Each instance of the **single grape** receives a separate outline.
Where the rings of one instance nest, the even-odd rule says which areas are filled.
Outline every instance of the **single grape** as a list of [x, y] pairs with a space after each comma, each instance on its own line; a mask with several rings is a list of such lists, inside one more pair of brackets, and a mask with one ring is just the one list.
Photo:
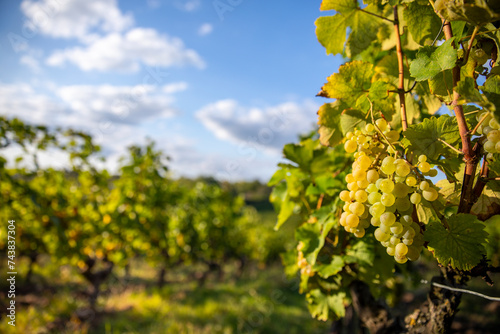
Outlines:
[[413, 241], [413, 239], [409, 239], [403, 238], [403, 243], [408, 246], [411, 245], [412, 245]]
[[425, 191], [423, 190], [428, 190], [430, 186], [430, 183], [429, 182], [424, 180], [424, 181], [421, 182], [419, 188], [420, 186], [420, 190]]
[[356, 140], [358, 144], [362, 144], [366, 142], [367, 139], [365, 135], [361, 134], [358, 136], [357, 136]]
[[398, 131], [392, 130], [384, 133], [384, 134], [389, 142], [392, 143], [396, 142], [398, 141], [400, 136]]
[[421, 162], [426, 162], [427, 160], [427, 156], [425, 155], [421, 155], [418, 157], [418, 161]]
[[353, 170], [352, 174], [355, 180], [358, 181], [366, 180], [366, 172], [360, 168], [355, 168], [357, 169]]
[[346, 175], [345, 179], [346, 183], [350, 183], [355, 182], [354, 175], [353, 177], [352, 173], [350, 173]]
[[357, 202], [353, 202], [355, 203], [350, 204], [349, 209], [352, 213], [358, 216], [360, 216], [364, 213], [365, 209], [365, 206], [361, 203]]
[[348, 212], [343, 212], [341, 215], [339, 222], [341, 226], [346, 226], [346, 219], [349, 214]]
[[396, 256], [398, 255], [396, 253], [394, 257], [397, 263], [402, 264], [406, 263], [408, 259], [406, 256], [400, 257]]
[[438, 172], [436, 169], [430, 169], [432, 170], [428, 170], [430, 171], [425, 174], [430, 177], [433, 177], [437, 176]]
[[348, 140], [352, 138], [354, 135], [350, 130], [349, 132], [347, 132], [345, 136]]
[[372, 217], [370, 221], [371, 225], [376, 226], [376, 227], [380, 226], [381, 222], [380, 224], [380, 218], [378, 217]]
[[355, 181], [351, 183], [349, 183], [347, 184], [347, 188], [351, 191], [356, 191], [360, 188], [359, 187], [356, 181]]
[[398, 164], [395, 171], [398, 176], [404, 177], [408, 175], [410, 173], [411, 169], [409, 165], [405, 163], [401, 164]]
[[427, 173], [430, 169], [431, 167], [429, 163], [427, 162], [420, 162], [417, 167], [419, 168], [422, 173]]
[[426, 200], [431, 202], [436, 200], [437, 199], [439, 194], [438, 193], [435, 188], [429, 188], [429, 189], [422, 192], [422, 195]]
[[491, 118], [488, 124], [489, 124], [489, 126], [493, 129], [498, 129], [500, 128], [500, 124], [497, 122], [495, 118]]
[[367, 171], [366, 179], [367, 177], [368, 182], [373, 183], [375, 183], [379, 178], [379, 174], [376, 170], [372, 169], [371, 169]]
[[421, 201], [421, 196], [420, 194], [415, 192], [416, 193], [413, 193], [410, 197], [410, 202], [415, 205], [420, 203]]
[[356, 141], [349, 139], [351, 140], [347, 140], [344, 145], [344, 148], [347, 153], [352, 153], [356, 151], [358, 146], [356, 142]]
[[370, 183], [366, 189], [366, 191], [370, 193], [377, 192], [378, 192], [378, 190], [377, 186], [373, 183], [371, 183], [371, 185]]
[[412, 227], [408, 227], [406, 232], [403, 236], [403, 238], [408, 239], [413, 239], [415, 235], [415, 232], [413, 228]]
[[379, 193], [377, 192], [373, 192], [368, 195], [368, 203], [373, 204], [377, 203], [375, 202], [380, 202], [381, 196], [383, 196]]
[[383, 241], [387, 241], [390, 239], [390, 235], [384, 232], [381, 228], [377, 228], [374, 232], [374, 235], [377, 241], [381, 242]]
[[364, 180], [358, 181], [357, 180], [358, 187], [362, 189], [366, 189], [370, 183], [365, 179]]
[[403, 227], [401, 223], [400, 222], [396, 222], [390, 227], [390, 231], [395, 235], [399, 235], [403, 230]]
[[380, 242], [381, 245], [386, 248], [389, 247], [391, 247], [391, 245], [389, 241], [384, 241]]
[[362, 238], [365, 234], [365, 229], [361, 228], [359, 228], [355, 230], [354, 235], [358, 238]]
[[489, 140], [488, 140], [484, 143], [483, 147], [486, 152], [491, 153], [496, 153], [496, 143]]
[[399, 238], [395, 236], [391, 236], [390, 240], [389, 241], [391, 245], [395, 246], [399, 243], [401, 242], [400, 238]]
[[395, 255], [395, 249], [394, 247], [390, 247], [390, 246], [386, 248], [386, 251], [388, 255], [393, 256]]
[[392, 192], [395, 196], [395, 197], [400, 198], [406, 197], [409, 191], [409, 189], [407, 185], [403, 183], [397, 182], [396, 184], [395, 182], [394, 188]]
[[396, 216], [391, 212], [384, 212], [380, 217], [380, 223], [389, 226], [395, 225], [394, 224], [396, 221]]
[[359, 223], [359, 216], [353, 213], [346, 217], [346, 226], [351, 227], [357, 227]]
[[358, 165], [361, 169], [366, 171], [371, 164], [372, 163], [372, 159], [369, 159], [371, 158], [365, 155], [362, 155], [357, 159]]
[[388, 175], [392, 175], [396, 170], [396, 166], [393, 164], [388, 164], [386, 165], [382, 165], [380, 169], [384, 174]]
[[400, 222], [403, 224], [408, 226], [412, 224], [413, 222], [413, 220], [411, 216], [409, 215], [403, 215], [401, 218]]
[[370, 222], [365, 218], [366, 219], [361, 219], [358, 225], [358, 228], [362, 228], [365, 229], [369, 227], [370, 226]]
[[417, 181], [415, 177], [413, 176], [407, 176], [406, 180], [406, 184], [411, 187], [415, 186], [417, 183]]
[[421, 247], [417, 247], [413, 245], [412, 245], [408, 247], [408, 251], [406, 255], [409, 260], [412, 261], [416, 261], [420, 257], [421, 249], [422, 251]]
[[396, 209], [401, 213], [409, 210], [412, 208], [411, 204], [412, 204], [408, 198], [409, 197], [404, 197], [402, 198], [397, 198], [395, 202]]
[[386, 208], [381, 202], [376, 202], [371, 206], [369, 210], [371, 215], [374, 217], [379, 217], [385, 212]]
[[345, 202], [349, 202], [351, 201], [350, 192], [346, 190], [343, 190], [339, 195], [340, 199]]
[[375, 123], [380, 130], [381, 131], [383, 132], [384, 131], [387, 129], [387, 125], [388, 125], [386, 120], [381, 118], [375, 121]]
[[368, 197], [368, 195], [366, 191], [364, 190], [357, 190], [354, 197], [356, 201], [362, 203], [366, 201]]
[[392, 193], [392, 192], [394, 188], [394, 184], [392, 180], [388, 179], [384, 179], [380, 182], [380, 186], [378, 187], [382, 192], [387, 193]]
[[399, 256], [397, 257], [402, 257], [406, 255], [408, 251], [408, 246], [401, 242], [397, 244], [395, 248], [396, 252], [396, 254]]
[[392, 206], [395, 202], [395, 196], [391, 193], [384, 193], [381, 197], [381, 202], [384, 206], [388, 207]]
[[493, 130], [494, 129], [489, 126], [485, 126], [485, 128], [484, 126], [482, 130], [483, 134], [484, 135], [486, 135], [487, 136], [489, 132]]

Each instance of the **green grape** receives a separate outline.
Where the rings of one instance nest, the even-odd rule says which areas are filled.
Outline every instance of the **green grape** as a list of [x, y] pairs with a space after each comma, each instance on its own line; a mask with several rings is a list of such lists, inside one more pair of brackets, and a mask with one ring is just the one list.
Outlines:
[[489, 124], [489, 126], [493, 129], [498, 129], [500, 128], [500, 124], [497, 122], [495, 118], [491, 118], [488, 124]]
[[403, 238], [403, 243], [408, 246], [411, 245], [412, 245], [413, 241], [413, 239], [409, 239]]
[[484, 143], [483, 147], [486, 152], [491, 153], [496, 153], [496, 143], [489, 140], [488, 140]]
[[362, 131], [358, 129], [356, 129], [354, 133], [355, 136], [358, 136], [362, 134]]
[[346, 226], [351, 227], [357, 227], [359, 223], [359, 216], [353, 213], [346, 217]]
[[366, 228], [370, 227], [370, 222], [366, 219], [367, 217], [365, 218], [360, 220], [359, 225], [358, 223], [358, 228], [368, 229]]
[[421, 235], [420, 232], [420, 225], [418, 223], [414, 222], [412, 222], [410, 226], [411, 226], [411, 227], [416, 233], [416, 235]]
[[369, 156], [363, 155], [357, 159], [357, 160], [359, 168], [366, 171], [369, 167], [371, 165], [372, 161]]
[[392, 180], [388, 179], [384, 179], [380, 182], [380, 186], [378, 187], [382, 192], [387, 193], [392, 193], [392, 192], [394, 188], [394, 184]]
[[354, 231], [354, 235], [358, 238], [362, 238], [365, 234], [365, 229], [361, 228], [362, 229], [357, 229]]
[[386, 207], [386, 211], [389, 212], [395, 213], [397, 208], [396, 207], [394, 203], [392, 206]]
[[364, 206], [365, 208], [364, 213], [359, 216], [361, 220], [362, 219], [367, 219], [369, 216], [369, 206], [365, 204]]
[[419, 187], [421, 191], [428, 190], [430, 188], [430, 184], [429, 182], [424, 180], [424, 181], [421, 182]]
[[408, 239], [413, 239], [415, 235], [415, 232], [413, 228], [412, 227], [408, 227], [408, 228], [406, 232], [403, 236], [403, 238]]
[[394, 178], [394, 182], [397, 183], [404, 183], [406, 178], [407, 177], [403, 177], [396, 175]]
[[382, 161], [381, 166], [395, 165], [394, 164], [395, 160], [392, 156], [389, 156], [385, 157]]
[[389, 176], [390, 175], [391, 175], [395, 172], [396, 168], [396, 166], [392, 164], [388, 164], [390, 165], [382, 165], [380, 169], [383, 173]]
[[493, 130], [494, 129], [489, 126], [485, 126], [485, 128], [484, 126], [482, 130], [483, 134], [484, 135], [486, 135], [487, 136], [489, 132]]
[[390, 246], [386, 248], [386, 251], [388, 255], [393, 256], [395, 255], [395, 249], [394, 247], [390, 247]]
[[345, 212], [349, 212], [350, 213], [349, 209], [350, 203], [351, 202], [346, 202], [343, 207], [343, 211]]
[[347, 188], [351, 191], [356, 191], [360, 188], [359, 187], [356, 181], [355, 182], [349, 183], [347, 184]]
[[395, 202], [395, 196], [391, 193], [384, 193], [381, 198], [381, 203], [385, 205], [384, 206], [388, 207], [392, 206]]
[[365, 190], [357, 190], [355, 194], [355, 195], [354, 199], [358, 202], [362, 203], [366, 201], [368, 197], [368, 196]]
[[351, 200], [350, 192], [346, 190], [343, 191], [342, 190], [339, 196], [342, 201], [346, 202], [350, 202]]
[[417, 181], [415, 177], [413, 176], [407, 176], [406, 180], [406, 184], [411, 187], [415, 186], [417, 183]]
[[427, 156], [425, 155], [420, 155], [418, 158], [418, 162], [426, 162], [427, 160]]
[[387, 129], [387, 125], [388, 125], [386, 120], [381, 118], [375, 121], [375, 123], [380, 130], [381, 131], [383, 132], [384, 131]]
[[352, 153], [356, 151], [358, 146], [357, 145], [356, 141], [349, 139], [351, 140], [347, 140], [344, 145], [344, 148], [347, 153]]
[[401, 242], [400, 238], [399, 238], [395, 236], [391, 236], [390, 240], [389, 241], [392, 246], [396, 246], [397, 244]]
[[408, 246], [401, 242], [397, 244], [395, 248], [397, 256], [400, 257], [402, 257], [406, 255], [408, 251]]
[[388, 241], [390, 239], [390, 235], [384, 232], [381, 228], [377, 228], [374, 232], [375, 239], [380, 242], [384, 241]]
[[384, 133], [384, 134], [389, 142], [392, 143], [397, 142], [399, 139], [400, 135], [398, 131], [392, 130]]
[[381, 215], [380, 216], [380, 220], [381, 224], [388, 226], [393, 226], [396, 221], [396, 217], [393, 213], [389, 212], [385, 212]]
[[367, 175], [366, 177], [368, 182], [373, 183], [375, 183], [379, 178], [379, 174], [376, 170], [372, 169], [371, 169], [367, 171]]
[[353, 173], [350, 173], [346, 175], [345, 179], [346, 183], [351, 183], [355, 182], [355, 178], [354, 177], [352, 174]]
[[431, 167], [429, 163], [427, 162], [420, 162], [417, 167], [419, 168], [422, 173], [426, 173], [429, 172], [429, 171]]
[[396, 256], [398, 255], [396, 253], [394, 257], [397, 263], [402, 264], [406, 263], [408, 259], [406, 256], [400, 257]]
[[412, 224], [413, 222], [413, 220], [411, 216], [409, 215], [403, 215], [401, 218], [400, 222], [405, 225], [408, 226]]
[[346, 226], [346, 219], [349, 214], [348, 212], [342, 212], [339, 222], [341, 226]]
[[360, 168], [356, 168], [352, 173], [353, 176], [356, 181], [366, 180], [366, 172]]
[[390, 233], [390, 226], [386, 225], [381, 223], [379, 227], [384, 233], [386, 233], [390, 235], [391, 231]]
[[429, 188], [429, 189], [422, 192], [422, 195], [426, 200], [431, 202], [436, 200], [437, 199], [439, 195], [435, 188]]
[[395, 171], [398, 176], [404, 177], [408, 175], [410, 173], [411, 169], [409, 165], [405, 163], [401, 163], [403, 164], [398, 164]]
[[436, 169], [431, 169], [430, 171], [425, 174], [429, 176], [429, 177], [433, 177], [437, 176], [438, 172]]
[[364, 180], [358, 181], [357, 182], [359, 188], [363, 189], [367, 188], [370, 183], [365, 179]]
[[411, 209], [412, 208], [411, 203], [408, 198], [409, 197], [403, 197], [405, 198], [400, 198], [396, 199], [395, 204], [397, 210], [401, 213], [401, 212], [405, 212]]
[[372, 217], [370, 221], [370, 222], [372, 226], [376, 226], [376, 227], [380, 226], [381, 222], [380, 224], [380, 218], [378, 217]]
[[417, 261], [420, 256], [421, 251], [421, 247], [417, 247], [413, 245], [412, 245], [408, 247], [408, 251], [406, 255], [409, 260], [412, 261]]
[[386, 248], [389, 247], [391, 247], [391, 245], [389, 241], [384, 241], [380, 242], [381, 245]]
[[360, 136], [357, 136], [356, 140], [358, 144], [362, 144], [366, 142], [366, 136], [362, 134], [358, 135]]
[[409, 191], [409, 189], [407, 185], [406, 184], [397, 182], [396, 184], [395, 182], [394, 188], [392, 192], [393, 193], [395, 197], [400, 198], [406, 197]]
[[371, 206], [369, 210], [371, 215], [374, 217], [379, 217], [385, 212], [386, 208], [381, 202], [376, 202]]
[[390, 227], [390, 231], [395, 235], [398, 235], [402, 233], [403, 231], [403, 227], [401, 223], [400, 222], [396, 222]]
[[349, 132], [347, 132], [345, 136], [348, 140], [352, 138], [354, 135], [350, 130]]
[[373, 192], [368, 195], [368, 203], [373, 204], [377, 203], [375, 202], [380, 202], [380, 200], [382, 196], [380, 193], [376, 192]]
[[420, 203], [421, 201], [421, 196], [420, 194], [415, 192], [416, 193], [413, 193], [410, 197], [410, 202], [415, 205]]
[[349, 210], [354, 214], [358, 216], [360, 216], [364, 213], [365, 209], [364, 205], [363, 204], [358, 202], [355, 202], [349, 205]]
[[375, 129], [374, 125], [370, 123], [368, 123], [367, 125], [366, 123], [365, 129], [364, 129], [366, 133], [372, 133]]
[[378, 192], [378, 189], [374, 183], [371, 183], [371, 185], [370, 183], [366, 189], [366, 191], [370, 193], [377, 192]]

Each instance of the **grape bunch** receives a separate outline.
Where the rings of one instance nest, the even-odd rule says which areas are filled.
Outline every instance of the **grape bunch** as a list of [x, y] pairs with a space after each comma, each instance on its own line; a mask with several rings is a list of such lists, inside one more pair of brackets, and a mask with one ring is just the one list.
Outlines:
[[496, 120], [491, 114], [490, 112], [484, 112], [475, 117], [479, 123], [484, 117], [484, 119], [476, 131], [486, 137], [486, 139], [483, 144], [483, 148], [487, 153], [487, 159], [492, 159], [494, 153], [500, 153], [500, 124]]
[[387, 122], [382, 118], [376, 120], [374, 124], [369, 123], [362, 129], [347, 133], [344, 148], [349, 153], [353, 153], [355, 160], [352, 165], [352, 172], [346, 176], [347, 190], [340, 192], [340, 199], [345, 202], [340, 219], [340, 223], [346, 231], [352, 233], [359, 238], [363, 237], [370, 225], [375, 226], [374, 237], [385, 247], [388, 254], [394, 257], [397, 263], [404, 263], [408, 260], [414, 261], [418, 259], [423, 248], [424, 240], [419, 224], [413, 221], [414, 206], [421, 205], [422, 199], [429, 202], [437, 200], [439, 196], [437, 189], [427, 177], [433, 177], [437, 175], [437, 170], [430, 165], [425, 155], [419, 156], [416, 165], [412, 165], [408, 160], [402, 158], [402, 150], [398, 144], [400, 136], [400, 131], [391, 130]]
[[301, 271], [301, 275], [306, 275], [310, 277], [314, 275], [314, 272], [311, 265], [310, 265], [304, 257], [302, 250], [304, 246], [304, 242], [299, 242], [298, 247], [297, 245], [298, 255], [297, 265]]

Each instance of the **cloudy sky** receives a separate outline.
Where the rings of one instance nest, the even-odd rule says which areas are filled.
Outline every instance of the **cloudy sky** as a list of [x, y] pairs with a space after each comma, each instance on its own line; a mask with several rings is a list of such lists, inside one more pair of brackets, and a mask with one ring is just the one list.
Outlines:
[[265, 181], [271, 176], [280, 160], [282, 145], [296, 140], [298, 134], [310, 131], [316, 122], [316, 110], [324, 100], [314, 97], [328, 76], [338, 68], [341, 60], [327, 55], [316, 39], [314, 21], [320, 14], [320, 0], [288, 1], [206, 0], [24, 0], [20, 1], [1, 1], [0, 7], [0, 114], [19, 117], [30, 123], [77, 128], [91, 133], [102, 147], [112, 169], [128, 145], [145, 143], [145, 137], [152, 138], [172, 159], [171, 168], [176, 176], [212, 175], [222, 179], [259, 179]]

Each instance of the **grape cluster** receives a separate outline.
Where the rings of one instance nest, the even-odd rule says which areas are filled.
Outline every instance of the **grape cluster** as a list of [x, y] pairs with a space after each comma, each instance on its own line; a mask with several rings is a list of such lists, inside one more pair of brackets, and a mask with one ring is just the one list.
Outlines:
[[374, 234], [375, 238], [386, 248], [388, 254], [394, 257], [397, 263], [404, 263], [408, 260], [414, 261], [418, 259], [422, 250], [424, 241], [419, 224], [413, 221], [412, 216], [415, 205], [420, 205], [422, 198], [430, 202], [435, 201], [439, 196], [438, 191], [426, 176], [432, 177], [437, 175], [437, 170], [432, 168], [425, 155], [419, 155], [417, 165], [413, 165], [406, 159], [397, 157], [402, 155], [398, 149], [400, 132], [391, 129], [387, 122], [383, 119], [377, 119], [374, 124], [368, 124], [362, 129], [347, 133], [344, 148], [349, 153], [354, 153], [355, 160], [352, 165], [352, 172], [346, 176], [347, 190], [340, 192], [340, 199], [345, 202], [339, 223], [349, 232], [360, 238], [364, 236], [367, 228], [371, 225], [376, 227]]
[[490, 112], [484, 112], [480, 114], [476, 118], [478, 122], [482, 119], [485, 118], [477, 130], [478, 133], [484, 135], [486, 139], [483, 144], [483, 148], [487, 153], [487, 158], [492, 159], [494, 153], [500, 153], [500, 124], [496, 120], [491, 114]]

